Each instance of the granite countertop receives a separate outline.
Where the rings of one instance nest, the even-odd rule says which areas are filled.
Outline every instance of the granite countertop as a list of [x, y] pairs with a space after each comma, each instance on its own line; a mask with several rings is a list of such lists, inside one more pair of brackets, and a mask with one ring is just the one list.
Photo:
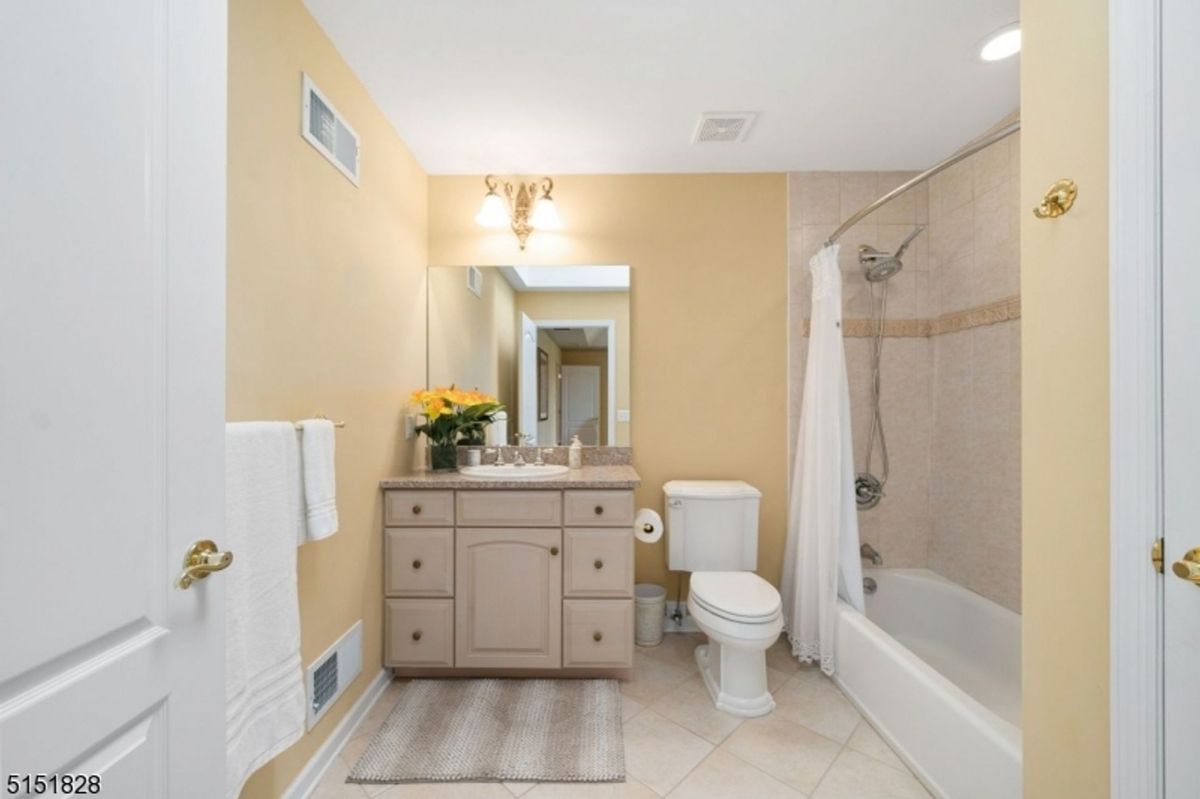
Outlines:
[[565, 475], [540, 479], [528, 479], [506, 480], [471, 478], [458, 472], [438, 473], [426, 472], [383, 479], [380, 484], [383, 489], [448, 489], [471, 490], [520, 489], [632, 489], [640, 486], [640, 477], [631, 465], [586, 465], [580, 470], [570, 471]]

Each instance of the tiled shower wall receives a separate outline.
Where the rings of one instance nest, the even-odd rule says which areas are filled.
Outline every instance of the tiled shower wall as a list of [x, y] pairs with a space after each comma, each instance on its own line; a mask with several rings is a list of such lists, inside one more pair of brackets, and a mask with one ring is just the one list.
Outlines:
[[[848, 321], [870, 318], [869, 291], [857, 261], [857, 248], [864, 243], [891, 252], [918, 223], [928, 227], [904, 256], [904, 270], [888, 282], [888, 320], [910, 320], [885, 336], [882, 363], [882, 403], [891, 467], [883, 503], [859, 515], [861, 538], [877, 547], [890, 567], [927, 567], [1014, 610], [1019, 610], [1019, 322], [1017, 318], [946, 333], [937, 330], [1013, 315], [1018, 287], [1016, 167], [1016, 137], [1010, 137], [887, 204], [840, 238], [847, 362], [849, 371], [856, 466], [861, 470], [869, 424], [870, 339], [864, 325]], [[807, 262], [841, 221], [915, 173], [809, 172], [789, 175], [789, 307], [790, 441], [794, 442], [802, 399], [811, 285]], [[877, 454], [871, 469], [880, 474]], [[997, 316], [997, 302], [1008, 312]]]
[[[932, 337], [933, 418], [931, 448], [931, 536], [928, 565], [931, 569], [1014, 610], [1020, 611], [1020, 419], [1019, 318]], [[941, 314], [987, 305], [1019, 296], [1019, 138], [1016, 133], [930, 180], [930, 261]]]

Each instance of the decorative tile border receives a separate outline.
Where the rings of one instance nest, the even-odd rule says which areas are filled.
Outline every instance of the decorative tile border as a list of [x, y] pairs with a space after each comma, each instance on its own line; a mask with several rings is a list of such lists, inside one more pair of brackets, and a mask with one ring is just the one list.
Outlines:
[[[918, 318], [886, 319], [884, 327], [884, 337], [927, 337], [952, 333], [1020, 318], [1020, 296], [1014, 296], [999, 301], [945, 314], [932, 318]], [[863, 318], [842, 319], [842, 335], [847, 338], [869, 338], [876, 335], [877, 327], [875, 320]], [[810, 332], [810, 320], [804, 319], [803, 332], [806, 338]]]
[[932, 320], [929, 335], [937, 335], [956, 332], [976, 327], [999, 323], [1020, 318], [1021, 314], [1020, 299], [1019, 295], [992, 303], [942, 315]]

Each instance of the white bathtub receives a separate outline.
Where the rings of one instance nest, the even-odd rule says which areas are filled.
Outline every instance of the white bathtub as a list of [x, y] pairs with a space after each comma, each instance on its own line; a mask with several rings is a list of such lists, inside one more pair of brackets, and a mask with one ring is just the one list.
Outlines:
[[843, 604], [839, 618], [837, 684], [938, 799], [1021, 799], [1020, 668], [1020, 616], [926, 569], [868, 569], [863, 574], [877, 580], [877, 592], [867, 597], [867, 617]]

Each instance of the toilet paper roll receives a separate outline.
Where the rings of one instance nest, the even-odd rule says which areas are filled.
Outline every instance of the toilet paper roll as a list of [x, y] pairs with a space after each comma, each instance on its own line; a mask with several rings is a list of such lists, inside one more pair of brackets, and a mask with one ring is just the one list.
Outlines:
[[635, 538], [644, 543], [656, 543], [663, 535], [663, 522], [661, 516], [655, 511], [649, 508], [642, 508], [636, 513], [634, 528]]

